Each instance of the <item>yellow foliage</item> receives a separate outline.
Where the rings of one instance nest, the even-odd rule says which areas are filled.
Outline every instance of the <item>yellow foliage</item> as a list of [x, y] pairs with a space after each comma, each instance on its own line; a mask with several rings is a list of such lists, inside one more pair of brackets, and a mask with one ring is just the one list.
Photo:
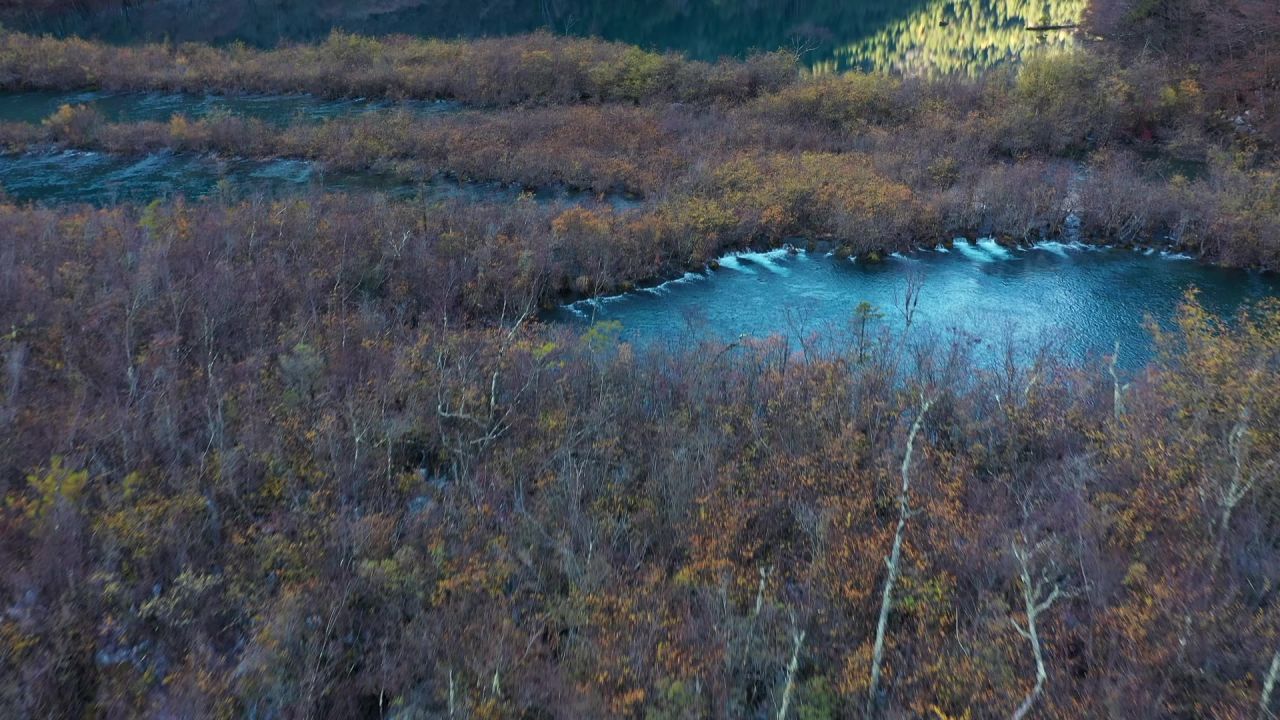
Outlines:
[[35, 498], [26, 505], [24, 512], [29, 518], [38, 518], [46, 516], [61, 500], [74, 505], [80, 502], [89, 478], [87, 470], [74, 471], [64, 466], [63, 458], [54, 456], [47, 471], [30, 475], [26, 478], [28, 485], [35, 493]]
[[777, 93], [762, 97], [754, 106], [758, 112], [784, 120], [792, 118], [814, 120], [841, 127], [854, 127], [859, 125], [889, 122], [902, 117], [905, 105], [899, 98], [902, 81], [890, 75], [855, 73], [840, 75], [819, 76], [808, 81], [787, 87]]

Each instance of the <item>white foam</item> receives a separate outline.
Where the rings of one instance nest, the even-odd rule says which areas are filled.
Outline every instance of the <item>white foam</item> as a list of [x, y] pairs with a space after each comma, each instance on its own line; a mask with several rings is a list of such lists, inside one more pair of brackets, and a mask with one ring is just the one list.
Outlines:
[[992, 238], [985, 238], [978, 241], [978, 246], [990, 255], [995, 259], [1008, 259], [1012, 257], [1012, 253], [1000, 245]]
[[1057, 241], [1043, 241], [1038, 243], [1033, 248], [1041, 250], [1064, 258], [1068, 256], [1068, 251], [1069, 246]]
[[780, 249], [767, 252], [759, 253], [742, 253], [738, 257], [748, 261], [772, 273], [785, 276], [792, 272], [775, 261], [780, 260], [788, 255], [788, 251], [784, 249]]
[[954, 246], [959, 252], [967, 258], [976, 262], [987, 263], [993, 262], [996, 259], [991, 255], [968, 241], [957, 241]]
[[743, 265], [738, 256], [725, 256], [717, 261], [721, 267], [752, 275], [758, 273], [752, 268], [747, 267]]
[[707, 279], [707, 275], [700, 273], [690, 272], [686, 272], [683, 276], [661, 284], [657, 288], [665, 288], [670, 285], [685, 284], [699, 280], [703, 280]]

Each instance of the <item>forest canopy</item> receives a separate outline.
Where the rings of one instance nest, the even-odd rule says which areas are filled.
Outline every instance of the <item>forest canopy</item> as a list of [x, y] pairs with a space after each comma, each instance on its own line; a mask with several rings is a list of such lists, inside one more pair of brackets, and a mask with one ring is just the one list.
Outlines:
[[0, 122], [0, 142], [9, 154], [57, 151], [297, 159], [333, 169], [580, 190], [586, 200], [431, 199], [315, 189], [284, 197], [224, 193], [143, 203], [45, 205], [0, 198], [0, 707], [12, 717], [408, 718], [1272, 718], [1280, 703], [1280, 300], [1264, 300], [1221, 318], [1189, 290], [1170, 326], [1149, 322], [1155, 356], [1129, 372], [1110, 354], [1070, 360], [1060, 347], [941, 331], [915, 320], [919, 283], [905, 276], [896, 306], [861, 306], [816, 352], [779, 337], [695, 340], [677, 349], [632, 344], [608, 321], [581, 329], [546, 321], [542, 309], [701, 270], [728, 251], [781, 246], [872, 258], [965, 235], [1024, 245], [1075, 230], [1089, 243], [1190, 251], [1202, 261], [1262, 269], [1280, 264], [1280, 193], [1270, 64], [1273, 26], [1269, 3], [1095, 2], [1081, 49], [975, 79], [803, 74], [788, 52], [710, 63], [606, 41], [535, 34], [492, 42], [330, 35], [324, 42], [260, 49], [165, 43], [125, 46], [6, 32], [0, 35], [0, 85], [10, 91], [309, 92], [330, 97], [449, 98], [463, 109], [427, 117], [400, 110], [278, 126], [230, 114], [118, 122], [72, 102], [37, 123]]

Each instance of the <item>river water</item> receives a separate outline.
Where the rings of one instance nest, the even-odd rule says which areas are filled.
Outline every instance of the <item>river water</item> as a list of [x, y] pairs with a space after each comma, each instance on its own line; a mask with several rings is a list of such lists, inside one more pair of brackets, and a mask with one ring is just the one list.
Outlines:
[[[903, 328], [902, 299], [909, 282], [920, 283], [919, 305], [912, 333], [959, 333], [993, 352], [1010, 335], [1055, 345], [1068, 356], [1108, 353], [1119, 342], [1121, 364], [1136, 368], [1152, 355], [1146, 320], [1168, 324], [1189, 287], [1199, 287], [1204, 304], [1225, 316], [1247, 301], [1280, 293], [1280, 284], [1268, 275], [1207, 268], [1187, 258], [1054, 243], [1013, 251], [988, 241], [865, 263], [816, 254], [747, 254], [724, 258], [718, 271], [697, 274], [628, 295], [575, 303], [557, 314], [568, 323], [617, 322], [624, 339], [643, 345], [687, 345], [710, 337], [729, 342], [741, 337], [783, 336], [797, 349], [843, 336], [861, 303], [876, 308], [881, 328]], [[262, 47], [321, 38], [336, 29], [368, 34], [404, 33], [439, 38], [502, 36], [538, 30], [603, 37], [708, 60], [782, 48], [799, 51], [812, 72], [872, 69], [907, 75], [974, 75], [1039, 54], [1066, 51], [1074, 42], [1070, 33], [1033, 33], [1026, 26], [1079, 22], [1086, 0], [551, 0], [102, 0], [78, 5], [105, 9], [48, 15], [12, 12], [1, 21], [23, 30], [90, 36], [122, 43], [162, 40], [248, 43]], [[172, 195], [279, 193], [314, 187], [382, 192], [398, 196], [515, 202], [521, 190], [501, 185], [461, 185], [437, 178], [415, 184], [368, 175], [325, 175], [312, 164], [294, 161], [263, 162], [159, 153], [140, 158], [117, 158], [97, 153], [48, 151], [0, 157], [0, 184], [11, 197], [42, 202], [143, 202]], [[26, 93], [0, 97], [0, 122], [38, 122], [64, 104], [91, 104], [111, 121], [166, 120], [177, 112], [193, 117], [229, 112], [275, 124], [315, 121], [387, 108], [385, 103], [306, 97], [233, 97], [164, 94]], [[593, 200], [553, 190], [535, 199], [578, 202]], [[409, 108], [424, 113], [449, 111], [451, 105], [430, 103]]]
[[598, 197], [590, 193], [571, 191], [561, 188], [541, 188], [532, 193], [519, 186], [493, 182], [459, 182], [441, 175], [416, 179], [370, 173], [328, 172], [315, 163], [298, 160], [257, 160], [162, 152], [132, 158], [91, 151], [66, 150], [62, 151], [34, 151], [21, 154], [0, 154], [0, 187], [10, 199], [48, 204], [87, 203], [101, 206], [124, 202], [143, 203], [180, 196], [191, 199], [213, 196], [234, 200], [252, 195], [287, 196], [313, 191], [376, 192], [400, 199], [416, 199], [432, 202], [454, 200], [503, 203], [524, 201], [549, 202], [589, 206], [607, 204], [620, 211], [637, 207], [637, 201], [621, 196]]
[[39, 123], [55, 113], [62, 105], [87, 106], [99, 112], [108, 122], [168, 121], [178, 113], [194, 120], [218, 114], [228, 114], [259, 120], [277, 126], [295, 123], [317, 122], [340, 117], [379, 111], [403, 110], [424, 115], [449, 112], [457, 109], [457, 104], [444, 101], [371, 101], [363, 99], [324, 99], [308, 95], [207, 95], [157, 92], [115, 93], [97, 91], [69, 92], [33, 92], [0, 93], [0, 122]]
[[719, 270], [689, 274], [679, 280], [621, 296], [579, 302], [562, 309], [558, 319], [584, 326], [604, 322], [620, 322], [622, 339], [643, 346], [689, 347], [710, 337], [727, 343], [744, 336], [759, 338], [780, 335], [799, 351], [814, 336], [817, 347], [848, 334], [859, 303], [870, 303], [882, 317], [872, 325], [900, 331], [906, 322], [902, 308], [909, 281], [920, 287], [912, 333], [967, 336], [997, 354], [1007, 336], [1055, 346], [1063, 354], [1077, 358], [1111, 353], [1120, 342], [1120, 365], [1133, 369], [1151, 358], [1152, 346], [1145, 319], [1168, 325], [1189, 288], [1197, 287], [1206, 306], [1220, 315], [1231, 315], [1246, 301], [1280, 294], [1280, 282], [1270, 275], [1206, 267], [1184, 256], [1046, 242], [1029, 249], [1006, 249], [989, 241], [957, 242], [954, 248], [896, 255], [874, 264], [819, 254], [753, 253], [722, 258]]

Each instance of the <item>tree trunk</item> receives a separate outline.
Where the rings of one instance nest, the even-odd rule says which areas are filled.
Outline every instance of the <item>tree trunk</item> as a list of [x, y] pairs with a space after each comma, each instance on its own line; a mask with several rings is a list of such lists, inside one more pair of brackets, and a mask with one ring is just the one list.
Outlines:
[[1019, 548], [1016, 542], [1013, 547], [1014, 556], [1019, 564], [1025, 611], [1027, 617], [1025, 629], [1017, 624], [1016, 620], [1012, 621], [1014, 627], [1030, 644], [1036, 666], [1036, 678], [1032, 689], [1011, 717], [1015, 720], [1023, 720], [1033, 707], [1043, 693], [1047, 677], [1043, 651], [1038, 632], [1038, 615], [1049, 608], [1061, 596], [1061, 589], [1056, 584], [1045, 598], [1041, 599], [1047, 583], [1043, 580], [1033, 583], [1031, 575], [1030, 562], [1031, 551]]
[[1273, 720], [1278, 716], [1270, 710], [1271, 696], [1280, 677], [1280, 649], [1273, 656], [1269, 670], [1265, 678], [1259, 702], [1259, 720]]
[[892, 595], [900, 570], [901, 550], [906, 523], [911, 513], [909, 502], [910, 480], [910, 465], [912, 460], [915, 440], [922, 427], [924, 419], [932, 404], [933, 400], [926, 400], [908, 435], [901, 471], [902, 484], [899, 499], [900, 514], [890, 555], [885, 560], [888, 571], [884, 587], [873, 652], [871, 674], [866, 707], [866, 717], [871, 717], [874, 711], [878, 694], [887, 624], [892, 605]]
[[799, 655], [806, 635], [805, 631], [795, 628], [793, 619], [792, 635], [793, 639], [793, 654], [788, 667], [785, 684], [777, 720], [786, 720], [794, 687], [795, 676], [798, 670]]

